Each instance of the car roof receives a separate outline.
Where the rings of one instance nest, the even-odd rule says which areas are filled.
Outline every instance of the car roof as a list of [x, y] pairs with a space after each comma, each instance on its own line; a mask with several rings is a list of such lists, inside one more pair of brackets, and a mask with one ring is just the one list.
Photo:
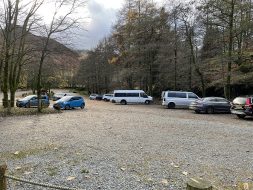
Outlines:
[[221, 97], [205, 97], [202, 99], [225, 99], [227, 98]]
[[78, 96], [77, 94], [77, 96], [73, 95], [68, 95], [64, 97], [79, 97], [84, 98], [82, 96]]
[[177, 92], [184, 93], [192, 93], [196, 94], [194, 92], [184, 91], [162, 91], [164, 92], [168, 92], [179, 93]]
[[125, 92], [145, 92], [142, 90], [114, 90], [114, 93]]

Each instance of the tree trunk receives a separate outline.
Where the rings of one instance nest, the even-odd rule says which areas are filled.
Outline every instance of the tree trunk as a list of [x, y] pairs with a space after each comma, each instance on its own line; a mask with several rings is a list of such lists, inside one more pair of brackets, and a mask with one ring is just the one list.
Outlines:
[[193, 66], [194, 64], [195, 71], [199, 77], [200, 78], [201, 86], [202, 95], [204, 98], [205, 94], [205, 86], [204, 77], [201, 71], [200, 70], [199, 66], [197, 64], [196, 58], [194, 50], [193, 40], [192, 42], [193, 31], [192, 30], [194, 29], [189, 29], [188, 25], [186, 24], [188, 23], [185, 23], [186, 29], [186, 35], [187, 33], [188, 40], [190, 47], [191, 54], [192, 60]]
[[10, 107], [12, 107], [13, 108], [15, 104], [15, 96], [16, 88], [15, 90], [11, 90], [10, 93]]
[[225, 97], [228, 99], [232, 98], [231, 97], [231, 74], [232, 62], [232, 58], [233, 42], [233, 35], [234, 17], [233, 19], [234, 15], [235, 0], [232, 0], [231, 3], [231, 12], [229, 18], [229, 46], [228, 59], [227, 71], [226, 88]]
[[8, 99], [8, 90], [7, 92], [4, 88], [3, 93], [3, 107], [6, 108], [9, 106]]

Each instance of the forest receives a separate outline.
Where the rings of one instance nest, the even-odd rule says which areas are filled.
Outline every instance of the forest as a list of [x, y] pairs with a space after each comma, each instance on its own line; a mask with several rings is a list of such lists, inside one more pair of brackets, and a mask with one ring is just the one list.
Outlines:
[[97, 47], [91, 50], [87, 51], [85, 58], [81, 60], [80, 68], [75, 78], [75, 83], [83, 87], [89, 92], [104, 93], [112, 91], [115, 89], [144, 89], [148, 94], [159, 97], [162, 91], [167, 90], [184, 90], [193, 91], [202, 96], [223, 96], [229, 99], [239, 95], [245, 95], [253, 93], [253, 12], [251, 0], [205, 0], [185, 2], [175, 1], [167, 1], [165, 6], [160, 6], [151, 0], [126, 0], [123, 7], [118, 14], [117, 20], [113, 27], [110, 35], [101, 40]]
[[26, 5], [19, 0], [3, 0], [0, 9], [0, 87], [3, 94], [3, 107], [14, 107], [16, 91], [21, 88], [32, 89], [40, 96], [43, 89], [73, 87], [80, 87], [89, 93], [107, 93], [117, 89], [142, 89], [152, 96], [159, 97], [164, 90], [180, 90], [196, 92], [200, 97], [211, 96], [221, 96], [231, 99], [236, 96], [253, 94], [253, 8], [251, 0], [210, 0], [180, 1], [167, 0], [165, 4], [161, 5], [152, 0], [125, 0], [123, 6], [118, 13], [110, 34], [102, 39], [95, 48], [84, 51], [75, 51], [60, 43], [64, 39], [69, 42], [76, 35], [72, 32], [80, 26], [80, 18], [75, 14], [78, 9], [85, 6], [86, 2], [82, 0], [58, 0], [52, 7], [52, 18], [46, 24], [37, 13], [46, 1], [42, 0], [30, 0]]

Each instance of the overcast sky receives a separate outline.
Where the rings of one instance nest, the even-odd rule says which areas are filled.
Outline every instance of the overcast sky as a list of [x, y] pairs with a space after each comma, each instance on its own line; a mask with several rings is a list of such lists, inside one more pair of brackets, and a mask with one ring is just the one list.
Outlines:
[[124, 0], [89, 0], [87, 3], [86, 12], [87, 10], [87, 23], [84, 24], [84, 28], [88, 31], [80, 31], [79, 34], [73, 43], [77, 49], [90, 49], [95, 47], [101, 39], [110, 33], [113, 23], [115, 23], [116, 19], [116, 15], [118, 11], [122, 6], [124, 2]]
[[[87, 15], [89, 22], [90, 23], [86, 23], [84, 27], [88, 31], [84, 32], [79, 32], [80, 34], [73, 42], [75, 48], [80, 49], [90, 49], [95, 47], [102, 38], [110, 34], [111, 29], [113, 24], [116, 20], [117, 13], [123, 5], [124, 4], [124, 0], [88, 0], [87, 5]], [[155, 2], [164, 2], [164, 0], [155, 0]]]
[[[65, 40], [67, 43], [71, 42], [71, 48], [82, 50], [95, 48], [98, 43], [101, 40], [105, 37], [109, 35], [112, 29], [113, 24], [117, 21], [117, 14], [124, 4], [125, 0], [87, 0], [86, 7], [82, 7], [78, 10], [78, 14], [80, 17], [84, 17], [85, 23], [81, 24], [83, 29], [78, 31], [74, 38], [70, 39], [66, 39], [61, 42], [64, 43]], [[43, 15], [45, 22], [50, 22], [53, 14], [50, 11], [53, 5], [51, 0], [47, 0], [48, 3], [44, 5], [39, 11], [39, 15]], [[154, 0], [154, 2], [164, 2], [169, 0]], [[25, 2], [29, 0], [24, 0]]]

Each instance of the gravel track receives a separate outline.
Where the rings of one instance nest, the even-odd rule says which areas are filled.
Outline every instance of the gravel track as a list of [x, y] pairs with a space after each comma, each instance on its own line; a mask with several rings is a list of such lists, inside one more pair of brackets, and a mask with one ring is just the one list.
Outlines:
[[[252, 119], [240, 120], [230, 114], [216, 114], [212, 115], [200, 114], [195, 114], [188, 110], [169, 110], [157, 105], [116, 105], [106, 102], [93, 101], [87, 100], [85, 109], [68, 110], [58, 114], [0, 118], [0, 162], [7, 162], [9, 174], [35, 181], [85, 189], [115, 189], [119, 190], [136, 189], [184, 189], [187, 179], [194, 177], [202, 177], [211, 181], [216, 187], [234, 186], [238, 181], [253, 182], [253, 132]], [[46, 189], [13, 182], [9, 180], [10, 189]], [[15, 156], [15, 151], [20, 151]]]

